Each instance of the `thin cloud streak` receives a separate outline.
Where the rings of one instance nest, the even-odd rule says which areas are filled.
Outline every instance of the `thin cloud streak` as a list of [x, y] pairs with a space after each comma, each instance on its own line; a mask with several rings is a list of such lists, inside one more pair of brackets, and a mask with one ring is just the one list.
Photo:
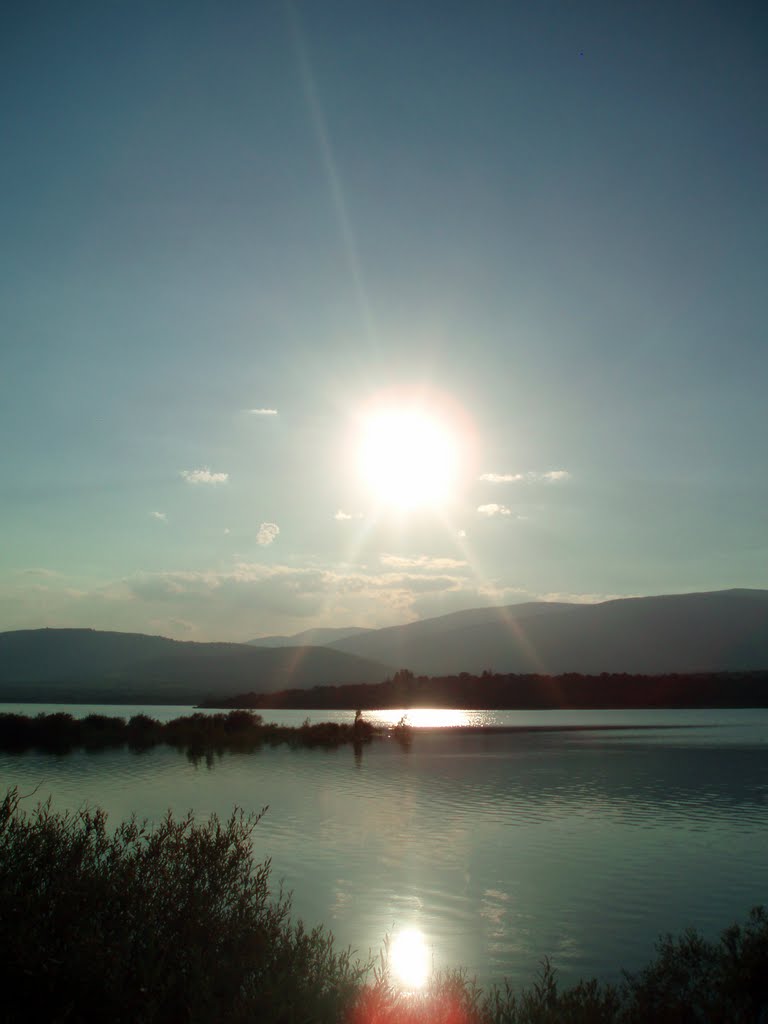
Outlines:
[[571, 474], [565, 470], [553, 470], [540, 474], [540, 478], [547, 481], [552, 482], [564, 481], [571, 478]]
[[534, 600], [548, 603], [595, 604], [628, 598], [643, 596], [638, 594], [592, 593], [549, 592], [532, 596]]
[[206, 484], [207, 485], [215, 485], [228, 482], [229, 474], [225, 472], [211, 472], [209, 468], [205, 467], [193, 470], [184, 470], [180, 471], [180, 476], [188, 483], [194, 485]]
[[467, 567], [467, 561], [459, 560], [446, 557], [432, 557], [425, 555], [414, 557], [406, 557], [383, 553], [378, 557], [381, 564], [390, 568], [403, 569], [424, 569], [434, 571], [454, 570]]
[[512, 474], [508, 473], [498, 474], [500, 473], [483, 473], [479, 478], [481, 481], [493, 483], [501, 483], [521, 481], [525, 479], [525, 475], [521, 473]]
[[503, 516], [508, 517], [513, 515], [512, 510], [507, 506], [495, 503], [489, 503], [477, 506], [477, 512], [487, 517]]
[[499, 473], [491, 472], [480, 474], [479, 481], [495, 484], [518, 482], [534, 483], [539, 482], [561, 482], [571, 478], [570, 472], [562, 469], [541, 472], [531, 471], [524, 473]]

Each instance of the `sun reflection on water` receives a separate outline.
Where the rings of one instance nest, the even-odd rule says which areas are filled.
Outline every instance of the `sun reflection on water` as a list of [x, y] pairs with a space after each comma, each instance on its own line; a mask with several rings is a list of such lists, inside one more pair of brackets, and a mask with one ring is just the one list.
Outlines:
[[381, 719], [382, 723], [393, 726], [397, 725], [401, 719], [405, 719], [408, 725], [418, 728], [465, 726], [471, 724], [470, 717], [467, 712], [460, 709], [428, 708], [415, 708], [379, 711], [376, 717]]
[[394, 980], [403, 988], [409, 990], [421, 989], [425, 984], [429, 975], [429, 954], [424, 935], [417, 929], [407, 929], [398, 933], [392, 941], [388, 951], [389, 967]]

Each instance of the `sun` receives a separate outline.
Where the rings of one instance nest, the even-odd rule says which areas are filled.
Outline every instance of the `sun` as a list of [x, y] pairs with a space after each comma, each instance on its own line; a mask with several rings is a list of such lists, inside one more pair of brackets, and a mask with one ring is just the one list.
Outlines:
[[449, 424], [428, 408], [416, 404], [396, 403], [375, 406], [362, 417], [357, 457], [359, 474], [379, 503], [401, 509], [442, 506], [452, 499], [458, 479], [460, 458], [460, 443]]

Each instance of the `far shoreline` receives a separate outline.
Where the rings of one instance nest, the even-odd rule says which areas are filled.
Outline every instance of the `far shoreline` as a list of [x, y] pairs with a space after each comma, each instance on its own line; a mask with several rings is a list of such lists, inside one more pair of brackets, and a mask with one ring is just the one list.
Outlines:
[[[75, 697], [46, 695], [37, 697], [0, 697], [0, 708], [22, 705], [32, 706], [113, 707], [132, 707], [183, 708], [207, 712], [245, 710], [263, 713], [273, 711], [321, 714], [325, 712], [353, 714], [360, 709], [364, 715], [380, 712], [394, 712], [449, 711], [470, 713], [485, 712], [491, 713], [576, 712], [615, 712], [619, 713], [649, 711], [659, 712], [674, 711], [763, 711], [768, 709], [768, 694], [765, 703], [700, 703], [592, 704], [526, 705], [522, 706], [475, 704], [408, 704], [402, 703], [367, 705], [363, 707], [347, 704], [332, 705], [304, 704], [254, 704], [231, 702], [151, 699], [143, 696], [124, 695], [110, 698], [93, 696]], [[431, 728], [474, 731], [481, 727], [461, 724], [453, 726], [417, 726], [420, 731]], [[483, 729], [500, 731], [517, 730], [522, 726], [484, 726]], [[618, 728], [618, 726], [598, 726], [607, 728]], [[638, 728], [634, 724], [625, 728]]]
[[261, 750], [264, 746], [314, 747], [335, 748], [350, 744], [358, 755], [370, 743], [395, 741], [408, 750], [417, 735], [425, 739], [432, 737], [454, 738], [468, 736], [627, 732], [694, 729], [702, 726], [688, 723], [520, 723], [489, 725], [465, 723], [411, 725], [404, 714], [397, 723], [373, 723], [357, 710], [353, 722], [310, 722], [309, 717], [299, 726], [266, 721], [261, 714], [248, 710], [230, 710], [225, 713], [203, 714], [199, 711], [163, 722], [141, 713], [130, 716], [111, 716], [93, 712], [80, 719], [63, 710], [35, 715], [0, 712], [0, 751], [22, 753], [33, 749], [66, 754], [75, 749], [129, 748], [137, 753], [162, 745], [185, 749], [194, 756], [212, 752]]
[[673, 672], [654, 674], [604, 672], [599, 674], [563, 673], [555, 675], [483, 672], [480, 676], [464, 672], [447, 676], [423, 676], [402, 668], [381, 683], [325, 684], [303, 687], [274, 688], [277, 680], [254, 677], [250, 684], [260, 689], [237, 690], [235, 682], [222, 678], [215, 687], [188, 679], [157, 680], [150, 684], [129, 677], [121, 680], [90, 679], [4, 683], [0, 688], [0, 704], [66, 704], [174, 706], [211, 710], [334, 712], [415, 711], [421, 709], [463, 711], [596, 711], [758, 709], [768, 707], [768, 670]]

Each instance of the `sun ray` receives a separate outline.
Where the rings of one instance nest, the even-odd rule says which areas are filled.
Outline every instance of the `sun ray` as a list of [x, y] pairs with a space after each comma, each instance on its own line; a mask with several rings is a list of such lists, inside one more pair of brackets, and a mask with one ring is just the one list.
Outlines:
[[[493, 586], [495, 581], [484, 573], [480, 567], [479, 561], [467, 537], [462, 535], [463, 531], [447, 516], [443, 516], [442, 521], [446, 530], [453, 538], [468, 567], [473, 574], [478, 588], [489, 588]], [[503, 606], [498, 606], [499, 614], [507, 630], [524, 651], [534, 671], [541, 674], [548, 674], [548, 670], [521, 623]], [[489, 670], [494, 667], [489, 665]]]
[[363, 276], [356, 238], [352, 225], [336, 160], [307, 46], [298, 13], [293, 3], [287, 3], [286, 7], [292, 33], [297, 62], [306, 100], [337, 222], [343, 248], [368, 343], [371, 350], [375, 348], [375, 333], [370, 304]]

